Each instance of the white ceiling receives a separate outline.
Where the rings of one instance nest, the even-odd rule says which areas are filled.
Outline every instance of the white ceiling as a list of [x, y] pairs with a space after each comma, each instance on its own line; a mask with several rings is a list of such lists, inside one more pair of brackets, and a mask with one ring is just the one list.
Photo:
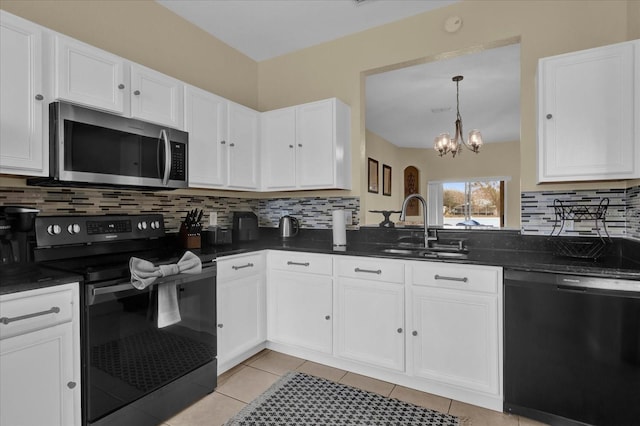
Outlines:
[[465, 140], [470, 130], [480, 129], [485, 143], [519, 141], [520, 137], [520, 45], [516, 44], [432, 62], [368, 76], [366, 80], [366, 128], [397, 146], [420, 148], [432, 148], [434, 139], [438, 134], [446, 132], [453, 136], [455, 131], [456, 107], [456, 86], [451, 77], [462, 74], [464, 78], [460, 83], [460, 113], [462, 117]]
[[155, 0], [160, 4], [248, 56], [257, 61], [262, 61], [368, 29], [455, 3], [461, 0], [367, 0], [360, 2], [352, 0]]
[[[450, 80], [455, 75], [462, 74], [465, 78], [460, 84], [460, 106], [465, 133], [474, 128], [481, 130], [485, 142], [518, 141], [520, 134], [520, 113], [519, 109], [520, 75], [519, 44], [369, 76], [366, 82], [366, 126], [370, 130], [396, 145], [403, 147], [432, 147], [434, 136], [443, 132], [454, 133], [455, 109], [455, 83]], [[360, 2], [352, 0], [155, 0], [160, 4], [253, 59], [261, 61], [289, 53], [364, 30], [455, 3], [461, 0], [367, 0]], [[439, 113], [431, 113], [432, 109], [445, 110]]]

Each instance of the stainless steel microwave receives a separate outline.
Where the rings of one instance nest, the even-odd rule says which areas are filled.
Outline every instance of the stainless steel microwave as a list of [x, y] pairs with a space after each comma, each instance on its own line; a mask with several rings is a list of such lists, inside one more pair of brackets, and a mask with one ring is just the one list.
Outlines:
[[140, 189], [172, 189], [188, 187], [188, 133], [163, 126], [102, 112], [63, 102], [50, 103], [50, 178], [30, 179], [29, 184], [33, 185], [62, 186], [66, 185], [79, 186], [117, 186], [136, 187]]

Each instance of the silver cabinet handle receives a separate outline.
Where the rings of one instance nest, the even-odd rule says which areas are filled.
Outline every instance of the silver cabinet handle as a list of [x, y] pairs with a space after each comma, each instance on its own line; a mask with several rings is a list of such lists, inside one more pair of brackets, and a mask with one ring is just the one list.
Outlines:
[[164, 142], [165, 148], [165, 165], [164, 176], [162, 182], [163, 186], [167, 186], [169, 181], [172, 163], [171, 152], [171, 147], [166, 130], [162, 129], [160, 133], [160, 138], [162, 138]]
[[325, 320], [330, 320], [331, 319], [330, 315], [326, 315], [325, 318]]
[[452, 281], [463, 282], [467, 283], [468, 279], [467, 277], [461, 277], [463, 278], [457, 277], [441, 276], [437, 274], [434, 277], [435, 280], [447, 280]]
[[38, 93], [35, 97], [36, 100], [40, 101], [44, 99], [43, 95], [39, 94]]
[[403, 331], [403, 329], [402, 328], [398, 328], [397, 331], [397, 333], [401, 334]]
[[142, 93], [138, 90], [136, 90], [132, 93], [134, 93], [134, 95], [138, 96]]
[[123, 90], [125, 87], [125, 85], [123, 84], [119, 84], [118, 87], [118, 89]]
[[289, 147], [290, 148], [294, 148], [294, 146], [290, 144]]
[[232, 266], [232, 269], [237, 270], [250, 267], [252, 267], [255, 265], [252, 263], [247, 263], [247, 264], [239, 266]]
[[236, 145], [234, 143], [230, 143], [229, 145], [230, 147], [234, 147]]
[[298, 145], [298, 147], [302, 147], [303, 146], [300, 142]]
[[417, 331], [413, 331], [412, 334], [413, 336], [417, 336], [418, 334], [418, 332]]
[[307, 267], [311, 264], [308, 262], [300, 262], [288, 261], [287, 264], [288, 265], [303, 266]]
[[67, 383], [67, 387], [70, 389], [74, 389], [76, 386], [76, 382], [72, 381], [70, 381]]
[[222, 324], [218, 324], [217, 327], [219, 328], [223, 328], [224, 325]]
[[219, 143], [223, 145], [227, 143], [225, 142], [227, 141], [223, 140]]
[[353, 270], [356, 272], [369, 273], [374, 273], [379, 275], [383, 272], [379, 269], [378, 270], [374, 270], [362, 269], [357, 267]]
[[14, 322], [35, 317], [49, 314], [54, 313], [56, 314], [60, 312], [60, 308], [55, 306], [47, 310], [33, 313], [14, 317], [4, 317], [0, 318], [0, 323], [7, 325], [12, 322]]
[[552, 114], [547, 114], [546, 117], [547, 119], [551, 119], [553, 117]]

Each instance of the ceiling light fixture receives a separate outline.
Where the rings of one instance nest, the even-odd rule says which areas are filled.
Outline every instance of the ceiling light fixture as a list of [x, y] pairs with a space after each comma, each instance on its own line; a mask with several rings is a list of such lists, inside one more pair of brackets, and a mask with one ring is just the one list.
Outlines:
[[476, 129], [470, 131], [468, 140], [465, 142], [462, 133], [463, 132], [462, 121], [459, 109], [459, 82], [464, 79], [462, 75], [452, 77], [452, 81], [456, 82], [457, 104], [457, 114], [455, 124], [455, 136], [453, 141], [448, 133], [443, 133], [435, 137], [434, 148], [439, 154], [441, 156], [451, 153], [453, 157], [460, 153], [462, 145], [463, 145], [477, 154], [483, 143], [480, 131]]

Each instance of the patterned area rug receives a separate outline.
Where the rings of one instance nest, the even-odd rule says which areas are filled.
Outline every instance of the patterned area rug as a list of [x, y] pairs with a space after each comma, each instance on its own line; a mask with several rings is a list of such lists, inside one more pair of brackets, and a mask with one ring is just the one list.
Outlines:
[[425, 426], [460, 426], [464, 424], [459, 418], [355, 388], [298, 372], [289, 372], [227, 422], [224, 426], [340, 426], [344, 425]]

